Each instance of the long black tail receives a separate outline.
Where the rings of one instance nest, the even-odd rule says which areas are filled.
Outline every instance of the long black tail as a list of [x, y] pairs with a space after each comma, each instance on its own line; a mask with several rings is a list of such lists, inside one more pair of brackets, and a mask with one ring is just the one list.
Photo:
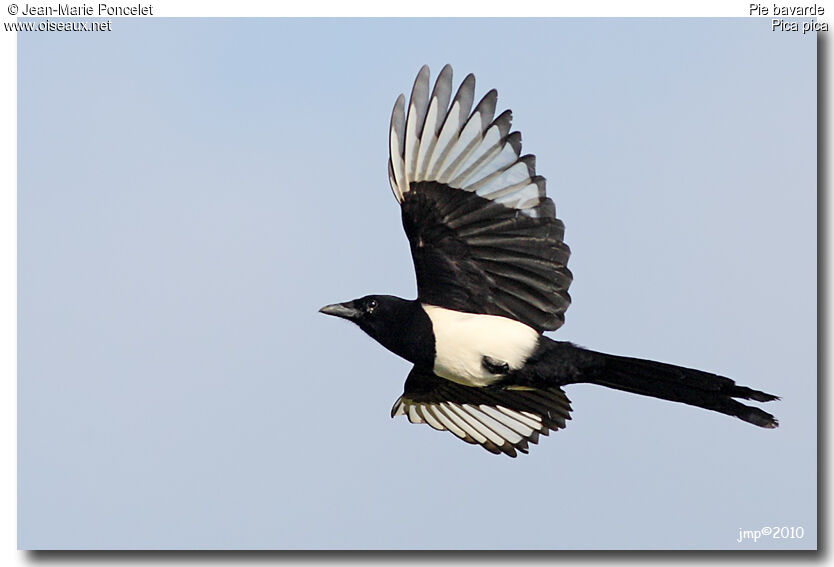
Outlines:
[[596, 353], [602, 356], [602, 363], [593, 373], [593, 378], [584, 381], [634, 393], [684, 403], [733, 416], [760, 427], [769, 428], [778, 428], [778, 420], [772, 415], [758, 408], [745, 405], [734, 398], [764, 402], [779, 400], [777, 396], [743, 386], [736, 385], [731, 379], [706, 372], [653, 361]]

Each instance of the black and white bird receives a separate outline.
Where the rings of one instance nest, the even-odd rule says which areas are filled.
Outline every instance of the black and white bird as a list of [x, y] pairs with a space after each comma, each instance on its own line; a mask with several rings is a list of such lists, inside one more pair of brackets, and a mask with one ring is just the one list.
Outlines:
[[352, 321], [384, 347], [414, 364], [405, 382], [404, 391], [393, 407], [391, 416], [406, 415], [412, 423], [424, 423], [493, 452], [514, 457], [551, 430], [563, 429], [572, 409], [562, 387], [577, 383], [588, 383], [696, 406], [732, 416], [764, 428], [777, 428], [778, 422], [769, 412], [740, 403], [738, 399], [764, 402], [779, 399], [773, 395], [735, 384], [733, 380], [710, 373], [652, 361], [600, 353], [545, 337], [542, 332], [556, 330], [563, 324], [572, 276], [567, 267], [570, 250], [563, 240], [564, 227], [545, 191], [545, 179], [536, 174], [534, 155], [521, 155], [521, 135], [511, 131], [511, 113], [508, 109], [495, 117], [497, 92], [491, 89], [473, 108], [475, 77], [468, 74], [453, 97], [452, 68], [445, 65], [431, 90], [428, 67], [424, 66], [416, 77], [407, 110], [403, 94], [396, 99], [390, 125], [389, 181], [402, 210], [402, 221], [411, 248], [419, 296], [412, 300], [378, 294], [323, 307], [320, 312]]

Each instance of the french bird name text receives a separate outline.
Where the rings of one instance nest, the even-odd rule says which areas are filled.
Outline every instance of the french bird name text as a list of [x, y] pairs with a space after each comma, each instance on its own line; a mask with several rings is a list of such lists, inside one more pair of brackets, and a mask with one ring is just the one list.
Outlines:
[[828, 23], [810, 20], [806, 21], [787, 20], [780, 18], [782, 17], [822, 16], [826, 13], [824, 7], [816, 4], [812, 5], [781, 6], [777, 4], [769, 4], [749, 3], [748, 14], [752, 16], [781, 16], [771, 18], [771, 31], [787, 31], [807, 33], [812, 32], [823, 32], [828, 31]]
[[769, 5], [754, 3], [749, 3], [749, 15], [762, 16], [772, 15], [773, 16], [786, 16], [790, 17], [807, 16], [822, 16], [826, 13], [824, 7], [816, 5], [810, 6], [780, 6], [776, 4]]

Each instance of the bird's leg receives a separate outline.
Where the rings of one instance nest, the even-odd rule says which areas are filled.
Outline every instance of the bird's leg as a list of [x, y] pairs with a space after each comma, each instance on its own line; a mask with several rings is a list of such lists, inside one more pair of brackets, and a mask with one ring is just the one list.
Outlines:
[[485, 354], [482, 358], [482, 367], [492, 374], [497, 375], [503, 375], [509, 373], [509, 364], [503, 361], [497, 360]]

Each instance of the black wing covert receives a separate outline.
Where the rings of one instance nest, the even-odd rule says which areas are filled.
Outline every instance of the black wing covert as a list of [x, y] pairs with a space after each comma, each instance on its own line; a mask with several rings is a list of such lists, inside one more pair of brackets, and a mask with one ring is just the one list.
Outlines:
[[570, 402], [560, 387], [554, 387], [545, 389], [498, 386], [469, 387], [438, 377], [429, 371], [422, 371], [414, 367], [406, 380], [403, 394], [393, 405], [391, 416], [406, 415], [411, 423], [426, 423], [435, 429], [449, 431], [467, 443], [479, 444], [490, 452], [515, 457], [518, 451], [528, 453], [528, 443], [538, 443], [539, 434], [548, 435], [550, 430], [563, 429], [570, 418]]
[[567, 291], [573, 277], [566, 266], [570, 252], [563, 240], [564, 224], [555, 217], [555, 208], [545, 192], [545, 179], [535, 174], [535, 156], [521, 156], [521, 133], [510, 131], [512, 113], [508, 110], [493, 119], [497, 97], [495, 89], [488, 92], [471, 113], [475, 79], [471, 74], [464, 79], [450, 105], [453, 72], [448, 65], [443, 68], [429, 96], [429, 69], [424, 66], [416, 78], [406, 117], [404, 96], [398, 98], [391, 118], [389, 176], [393, 191], [401, 205], [403, 224], [410, 243], [416, 274], [420, 301], [454, 310], [509, 317], [541, 331], [558, 329], [564, 321], [564, 313], [571, 301]]

